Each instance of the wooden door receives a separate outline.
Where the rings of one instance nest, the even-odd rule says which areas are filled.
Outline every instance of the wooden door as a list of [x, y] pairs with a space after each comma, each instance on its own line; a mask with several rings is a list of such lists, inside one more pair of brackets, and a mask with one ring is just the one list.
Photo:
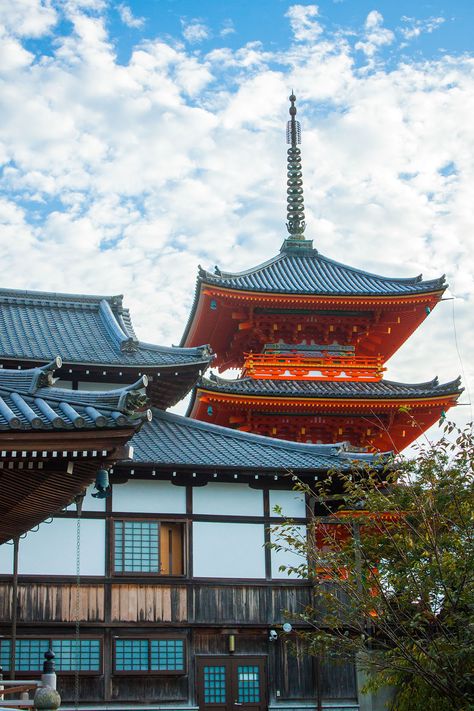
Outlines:
[[227, 657], [197, 657], [197, 678], [198, 700], [200, 711], [265, 711], [267, 703], [265, 664], [265, 659], [261, 657], [225, 656]]

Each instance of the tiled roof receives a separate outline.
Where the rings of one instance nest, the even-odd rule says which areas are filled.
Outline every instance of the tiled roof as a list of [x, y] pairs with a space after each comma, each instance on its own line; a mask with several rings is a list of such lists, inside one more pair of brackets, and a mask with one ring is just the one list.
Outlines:
[[134, 448], [134, 462], [144, 464], [194, 467], [235, 468], [260, 471], [265, 470], [324, 470], [351, 467], [354, 460], [376, 462], [376, 455], [349, 452], [346, 443], [324, 445], [295, 443], [232, 430], [228, 428], [202, 422], [154, 409], [152, 421], [135, 434], [131, 442]]
[[51, 353], [60, 352], [65, 363], [97, 364], [103, 366], [178, 368], [193, 365], [204, 370], [211, 360], [211, 353], [206, 346], [193, 348], [167, 347], [149, 344], [138, 340], [134, 332], [129, 312], [122, 304], [122, 296], [96, 296], [0, 289], [0, 357], [5, 359], [45, 361], [51, 359]]
[[236, 273], [222, 272], [217, 268], [214, 274], [200, 268], [198, 281], [230, 289], [263, 292], [321, 295], [393, 296], [416, 294], [441, 290], [446, 288], [444, 276], [435, 280], [423, 281], [421, 275], [413, 278], [396, 278], [380, 276], [339, 263], [324, 256], [314, 249], [299, 249], [283, 248], [279, 254], [264, 263], [245, 271]]
[[12, 370], [0, 369], [0, 431], [17, 430], [83, 430], [115, 428], [136, 426], [151, 416], [151, 410], [143, 410], [147, 400], [146, 393], [147, 378], [145, 376], [136, 383], [120, 389], [105, 391], [74, 391], [54, 387], [53, 370], [62, 366], [60, 357], [42, 367], [25, 370]]
[[254, 396], [306, 398], [348, 398], [361, 399], [374, 398], [379, 399], [388, 398], [399, 399], [436, 397], [461, 393], [460, 378], [443, 384], [439, 383], [438, 378], [422, 383], [410, 384], [384, 380], [376, 382], [326, 381], [278, 380], [245, 378], [230, 380], [213, 375], [209, 378], [201, 378], [197, 387], [216, 392]]

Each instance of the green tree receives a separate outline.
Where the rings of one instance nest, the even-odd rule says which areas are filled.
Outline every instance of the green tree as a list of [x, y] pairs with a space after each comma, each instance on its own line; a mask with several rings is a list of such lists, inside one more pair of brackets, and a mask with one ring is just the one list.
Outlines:
[[349, 473], [331, 472], [325, 481], [312, 488], [299, 481], [295, 487], [307, 495], [309, 518], [307, 536], [289, 519], [277, 527], [274, 548], [298, 553], [300, 563], [280, 569], [314, 581], [313, 603], [291, 619], [300, 623], [298, 634], [308, 652], [322, 657], [357, 658], [368, 673], [372, 690], [388, 684], [395, 686], [396, 694], [392, 707], [395, 711], [462, 711], [474, 708], [474, 471], [474, 441], [471, 427], [461, 431], [447, 423], [441, 441], [420, 448], [415, 459], [397, 459], [372, 469], [355, 466]]

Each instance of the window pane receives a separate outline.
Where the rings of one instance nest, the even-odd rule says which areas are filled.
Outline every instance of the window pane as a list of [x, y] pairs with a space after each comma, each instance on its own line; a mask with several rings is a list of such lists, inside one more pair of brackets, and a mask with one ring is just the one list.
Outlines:
[[143, 521], [115, 521], [115, 537], [114, 568], [116, 572], [137, 572], [160, 573], [159, 550], [159, 523]]
[[11, 645], [10, 640], [6, 639], [0, 639], [0, 664], [5, 672], [10, 670], [10, 649]]
[[165, 640], [151, 640], [151, 662], [150, 669], [153, 671], [184, 671], [184, 640], [175, 640], [167, 639]]
[[116, 639], [115, 642], [115, 671], [149, 671], [148, 655], [149, 647], [149, 640]]
[[21, 639], [16, 641], [16, 670], [21, 671], [42, 671], [44, 659], [44, 653], [49, 649], [50, 643], [48, 639]]
[[238, 666], [238, 703], [256, 703], [260, 701], [260, 685], [259, 666], [254, 666]]
[[226, 703], [226, 670], [224, 666], [204, 666], [204, 701], [206, 704], [219, 703]]
[[53, 640], [52, 645], [52, 649], [56, 656], [55, 662], [57, 671], [100, 671], [100, 640], [80, 639], [78, 648], [77, 640], [71, 639], [63, 639], [61, 640]]

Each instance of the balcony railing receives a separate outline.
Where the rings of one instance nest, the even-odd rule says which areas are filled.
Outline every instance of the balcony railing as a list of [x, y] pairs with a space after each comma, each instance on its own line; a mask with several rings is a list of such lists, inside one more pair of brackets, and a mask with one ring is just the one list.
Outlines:
[[276, 353], [246, 353], [242, 375], [256, 379], [289, 380], [324, 380], [361, 381], [372, 382], [381, 380], [383, 373], [386, 369], [380, 356], [333, 355], [329, 353], [324, 355], [312, 356], [300, 352], [280, 354]]

